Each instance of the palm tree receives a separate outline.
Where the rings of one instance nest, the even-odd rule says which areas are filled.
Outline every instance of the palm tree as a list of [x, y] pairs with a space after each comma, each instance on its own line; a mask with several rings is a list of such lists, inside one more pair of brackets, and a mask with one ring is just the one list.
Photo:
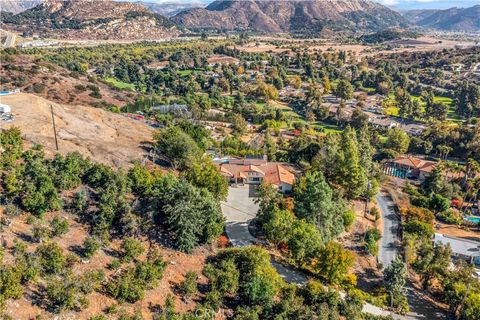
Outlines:
[[440, 160], [446, 160], [448, 156], [448, 155], [453, 149], [450, 147], [446, 145], [438, 145], [437, 148], [439, 154]]
[[459, 164], [458, 163], [446, 160], [444, 163], [444, 170], [445, 178], [444, 182], [446, 183], [448, 178], [448, 174], [451, 173], [456, 173], [462, 170]]

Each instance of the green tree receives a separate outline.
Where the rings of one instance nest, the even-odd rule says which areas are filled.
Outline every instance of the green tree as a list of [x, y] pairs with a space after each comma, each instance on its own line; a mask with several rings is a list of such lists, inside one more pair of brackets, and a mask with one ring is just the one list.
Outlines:
[[288, 237], [287, 243], [290, 257], [301, 267], [311, 262], [315, 258], [322, 243], [322, 239], [319, 233], [316, 229], [315, 226], [301, 219], [296, 219], [293, 223], [290, 233], [287, 235]]
[[343, 215], [345, 207], [342, 199], [335, 198], [333, 191], [328, 184], [321, 172], [308, 172], [305, 176], [299, 179], [294, 188], [294, 196], [295, 212], [298, 217], [305, 219], [309, 222], [317, 226], [319, 231], [321, 240], [325, 243], [333, 239], [344, 230], [343, 219]]
[[197, 159], [201, 157], [201, 152], [194, 140], [180, 128], [173, 126], [168, 128], [157, 131], [154, 135], [154, 139], [156, 140], [156, 150], [162, 155], [166, 156], [169, 160], [176, 168], [183, 169], [188, 167]]
[[442, 278], [445, 276], [451, 261], [451, 254], [452, 252], [450, 246], [445, 246], [441, 244], [438, 244], [433, 247], [430, 242], [423, 242], [420, 247], [417, 253], [417, 257], [413, 264], [413, 268], [420, 276], [424, 288], [427, 289], [430, 285], [432, 280], [436, 278]]
[[224, 176], [220, 172], [219, 168], [212, 163], [210, 159], [206, 158], [202, 158], [194, 163], [192, 165], [185, 174], [186, 179], [195, 186], [201, 188], [205, 188], [214, 195], [217, 199], [221, 200], [225, 200], [227, 196], [228, 192], [228, 182]]
[[336, 171], [335, 176], [335, 182], [344, 188], [346, 192], [346, 196], [351, 199], [364, 195], [367, 187], [367, 180], [365, 168], [360, 164], [360, 153], [358, 149], [358, 144], [355, 131], [348, 125], [345, 130], [342, 132], [335, 164]]
[[340, 244], [335, 242], [329, 242], [322, 248], [320, 250], [317, 257], [317, 261], [315, 267], [315, 272], [320, 276], [325, 279], [330, 283], [335, 284], [339, 284], [345, 277], [349, 269], [353, 264], [354, 260], [353, 254], [349, 250], [344, 250]]
[[390, 295], [390, 301], [391, 307], [397, 307], [402, 304], [400, 303], [405, 297], [406, 291], [405, 287], [407, 279], [407, 269], [405, 264], [400, 256], [397, 256], [390, 265], [386, 267], [384, 274], [384, 279], [386, 287]]
[[2, 309], [7, 300], [12, 299], [18, 299], [22, 296], [23, 290], [21, 284], [21, 274], [18, 269], [17, 269], [12, 266], [2, 265], [4, 264], [0, 263], [0, 309]]
[[171, 234], [178, 249], [187, 252], [191, 252], [196, 245], [200, 243], [209, 243], [223, 232], [224, 220], [220, 208], [219, 201], [211, 193], [204, 189], [197, 189], [184, 180], [180, 180], [175, 182], [167, 188], [163, 188], [156, 191], [155, 194], [158, 198], [159, 216], [163, 218], [163, 222]]
[[352, 98], [353, 96], [353, 88], [350, 82], [346, 80], [340, 80], [337, 85], [335, 92], [336, 96], [343, 100], [348, 100]]
[[410, 141], [410, 139], [406, 133], [403, 130], [395, 128], [393, 128], [387, 131], [387, 139], [384, 145], [384, 148], [389, 149], [402, 154], [406, 152], [408, 149]]

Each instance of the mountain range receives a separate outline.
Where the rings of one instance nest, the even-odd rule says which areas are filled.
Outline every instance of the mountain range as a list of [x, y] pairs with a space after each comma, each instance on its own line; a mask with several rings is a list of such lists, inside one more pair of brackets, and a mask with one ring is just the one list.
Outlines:
[[480, 31], [480, 4], [469, 8], [456, 8], [458, 7], [442, 10], [413, 10], [404, 12], [403, 15], [406, 19], [418, 26], [428, 28], [452, 31]]
[[148, 2], [138, 1], [134, 3], [136, 3], [147, 8], [148, 9], [153, 12], [167, 17], [171, 17], [183, 11], [194, 8], [201, 8], [205, 6], [205, 3], [192, 1], [186, 2]]
[[129, 40], [134, 39], [153, 40], [176, 36], [181, 33], [170, 20], [158, 14], [153, 13], [146, 8], [138, 4], [126, 2], [116, 2], [109, 0], [44, 0], [41, 4], [15, 15], [2, 13], [1, 26], [6, 29], [10, 29], [27, 34], [38, 34], [44, 37], [67, 39], [84, 39]]
[[236, 1], [216, 0], [203, 9], [199, 8], [182, 12], [171, 18], [175, 23], [183, 25], [191, 29], [245, 30], [265, 32], [301, 32], [316, 33], [324, 29], [339, 30], [375, 31], [392, 27], [404, 27], [408, 25], [407, 21], [398, 13], [378, 3], [367, 0], [337, 0], [307, 1], [256, 1], [252, 0]]
[[17, 31], [25, 35], [37, 34], [43, 37], [70, 39], [155, 40], [179, 36], [184, 30], [249, 31], [272, 33], [292, 33], [313, 36], [333, 34], [331, 32], [377, 32], [387, 29], [408, 27], [413, 24], [423, 27], [459, 31], [480, 30], [480, 5], [469, 8], [453, 8], [446, 10], [413, 10], [401, 14], [376, 2], [368, 0], [288, 0], [284, 1], [254, 0], [217, 0], [202, 9], [203, 4], [202, 0], [195, 2], [167, 2], [159, 3], [138, 1], [134, 2], [124, 2], [109, 0], [1, 0], [0, 28]]
[[1, 11], [8, 12], [16, 14], [36, 6], [42, 2], [42, 0], [0, 0], [0, 7]]

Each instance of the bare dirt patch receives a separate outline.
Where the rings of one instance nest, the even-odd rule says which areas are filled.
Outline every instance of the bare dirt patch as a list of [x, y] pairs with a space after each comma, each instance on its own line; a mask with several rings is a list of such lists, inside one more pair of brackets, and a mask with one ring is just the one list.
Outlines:
[[144, 123], [127, 117], [97, 108], [82, 106], [69, 106], [57, 104], [32, 94], [18, 93], [0, 97], [0, 103], [10, 105], [15, 118], [12, 122], [0, 122], [0, 128], [4, 129], [15, 126], [21, 129], [24, 139], [32, 143], [44, 145], [47, 155], [56, 154], [50, 105], [53, 106], [59, 146], [59, 152], [63, 154], [70, 152], [77, 151], [95, 161], [118, 167], [128, 167], [132, 160], [141, 160], [145, 153], [142, 145], [151, 142], [153, 129]]
[[[85, 105], [112, 104], [116, 106], [121, 107], [128, 103], [133, 101], [136, 94], [135, 92], [123, 91], [117, 90], [100, 81], [96, 81], [84, 75], [73, 73], [65, 68], [60, 67], [43, 61], [37, 60], [34, 56], [20, 55], [10, 55], [5, 57], [1, 63], [0, 72], [0, 86], [1, 90], [20, 89], [25, 92], [33, 92], [37, 95], [58, 103], [75, 105], [78, 104]], [[94, 97], [90, 96], [92, 91], [87, 87], [94, 86], [98, 87], [101, 97]]]

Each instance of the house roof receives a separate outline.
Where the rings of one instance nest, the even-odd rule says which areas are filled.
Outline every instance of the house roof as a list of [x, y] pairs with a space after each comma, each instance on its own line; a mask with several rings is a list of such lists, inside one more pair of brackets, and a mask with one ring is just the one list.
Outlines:
[[293, 185], [295, 179], [295, 175], [283, 165], [279, 163], [266, 162], [265, 164], [261, 165], [256, 165], [248, 164], [250, 165], [234, 164], [237, 163], [242, 163], [240, 162], [232, 163], [227, 163], [219, 164], [220, 168], [220, 172], [224, 175], [233, 178], [246, 178], [246, 172], [256, 172], [260, 174], [264, 177], [264, 181], [271, 184], [278, 185], [282, 183]]
[[286, 168], [279, 164], [272, 164], [267, 166], [269, 168], [266, 171], [265, 177], [265, 181], [269, 183], [277, 185], [281, 183], [285, 183], [291, 185], [295, 182], [295, 176], [289, 171]]
[[458, 254], [469, 257], [473, 257], [480, 256], [480, 242], [464, 239], [452, 237], [436, 233], [435, 232], [434, 243], [436, 244], [441, 243], [445, 245], [450, 245], [453, 253]]
[[409, 156], [408, 157], [404, 156], [400, 156], [390, 161], [390, 162], [407, 166], [416, 169], [427, 172], [431, 172], [433, 169], [437, 164], [437, 163], [430, 161], [425, 160]]

